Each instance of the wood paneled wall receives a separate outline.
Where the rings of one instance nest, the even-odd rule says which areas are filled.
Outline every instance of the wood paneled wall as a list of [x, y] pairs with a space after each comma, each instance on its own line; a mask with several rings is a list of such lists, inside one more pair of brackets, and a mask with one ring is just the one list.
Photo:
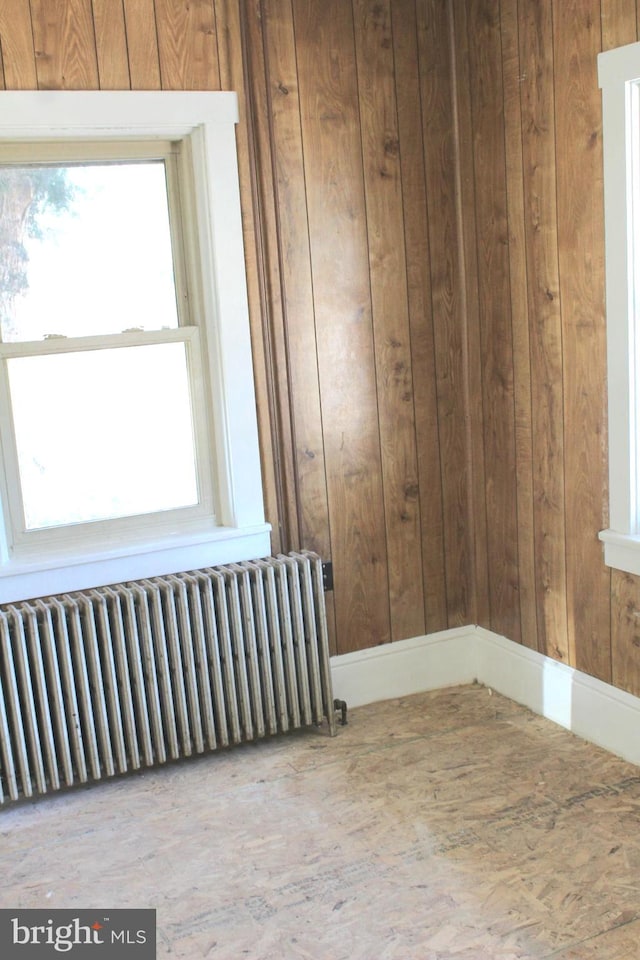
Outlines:
[[247, 6], [245, 25], [250, 98], [260, 152], [260, 207], [264, 224], [270, 289], [269, 324], [277, 392], [289, 414], [282, 454], [284, 476], [290, 478], [282, 511], [288, 539], [315, 548], [333, 560], [335, 589], [331, 607], [337, 650], [344, 651], [431, 632], [473, 619], [464, 329], [450, 26], [446, 4], [412, 2], [265, 0]]
[[597, 532], [606, 526], [607, 480], [601, 113], [595, 63], [598, 51], [638, 38], [636, 0], [32, 0], [4, 0], [0, 6], [0, 77], [7, 88], [237, 89], [243, 117], [238, 129], [250, 303], [267, 508], [274, 527], [274, 548], [309, 547], [334, 561], [335, 590], [327, 598], [334, 650], [344, 652], [474, 622], [640, 694], [640, 581], [604, 568]]
[[[467, 299], [477, 299], [480, 382], [471, 400], [471, 415], [483, 438], [474, 482], [485, 489], [487, 594], [480, 603], [485, 625], [542, 652], [640, 694], [637, 622], [640, 582], [604, 567], [598, 531], [607, 526], [606, 359], [601, 95], [597, 83], [597, 55], [601, 50], [637, 40], [638, 18], [635, 2], [604, 0], [469, 0], [452, 5], [460, 114], [463, 228], [473, 267], [466, 275]], [[467, 177], [476, 189], [464, 189]]]

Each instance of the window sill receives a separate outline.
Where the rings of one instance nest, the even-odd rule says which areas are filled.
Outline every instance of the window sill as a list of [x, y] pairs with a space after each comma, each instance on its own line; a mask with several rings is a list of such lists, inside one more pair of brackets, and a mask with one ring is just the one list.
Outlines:
[[213, 531], [170, 538], [104, 551], [53, 558], [46, 561], [10, 562], [0, 566], [0, 603], [6, 603], [172, 573], [267, 556], [270, 552], [270, 525], [265, 523], [241, 528], [219, 527]]
[[640, 535], [622, 534], [608, 529], [600, 532], [599, 537], [604, 544], [604, 561], [607, 566], [629, 573], [640, 576]]

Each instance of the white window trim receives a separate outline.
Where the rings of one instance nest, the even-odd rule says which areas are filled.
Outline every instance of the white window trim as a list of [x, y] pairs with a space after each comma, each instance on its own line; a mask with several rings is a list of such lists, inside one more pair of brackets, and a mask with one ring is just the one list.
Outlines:
[[603, 105], [603, 137], [607, 342], [609, 450], [609, 529], [601, 531], [599, 535], [604, 544], [604, 558], [607, 566], [640, 575], [640, 504], [638, 500], [638, 430], [637, 413], [640, 394], [640, 377], [638, 373], [638, 346], [640, 342], [640, 290], [637, 283], [638, 271], [634, 266], [640, 256], [640, 245], [636, 236], [640, 222], [640, 151], [634, 139], [632, 117], [639, 116], [640, 92], [640, 42], [601, 53], [598, 58], [598, 73]]
[[4, 92], [0, 92], [0, 140], [18, 141], [59, 140], [187, 139], [190, 143], [197, 208], [198, 239], [207, 358], [212, 372], [213, 412], [217, 526], [197, 532], [175, 533], [143, 544], [54, 557], [40, 561], [18, 563], [7, 548], [7, 536], [0, 537], [0, 603], [268, 555], [270, 551], [270, 524], [265, 523], [249, 325], [235, 133], [238, 118], [237, 95], [229, 92], [34, 91]]

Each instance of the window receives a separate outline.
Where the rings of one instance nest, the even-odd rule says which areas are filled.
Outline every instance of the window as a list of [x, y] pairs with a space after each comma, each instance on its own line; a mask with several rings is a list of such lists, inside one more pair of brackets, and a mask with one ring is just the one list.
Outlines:
[[236, 102], [233, 94], [205, 93], [1, 93], [0, 146], [0, 430], [4, 470], [1, 481], [3, 536], [0, 545], [0, 602], [263, 555], [269, 553], [269, 526], [264, 522], [248, 324], [235, 148]]
[[[40, 551], [49, 543], [102, 543], [115, 536], [144, 537], [145, 523], [131, 524], [133, 516], [155, 525], [183, 525], [195, 515], [214, 515], [208, 466], [205, 392], [202, 388], [200, 330], [186, 312], [197, 278], [177, 284], [185, 274], [178, 195], [173, 199], [174, 225], [169, 215], [169, 194], [178, 194], [172, 145], [125, 144], [95, 151], [101, 158], [59, 162], [59, 146], [0, 149], [0, 201], [2, 209], [0, 243], [0, 348], [7, 410], [2, 438], [8, 475], [7, 495], [14, 543], [23, 553]], [[39, 162], [25, 162], [38, 153]]]

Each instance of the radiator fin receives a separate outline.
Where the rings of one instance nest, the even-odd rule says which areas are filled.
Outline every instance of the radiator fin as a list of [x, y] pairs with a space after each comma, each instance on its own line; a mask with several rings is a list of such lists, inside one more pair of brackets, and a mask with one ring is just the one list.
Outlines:
[[0, 607], [0, 804], [218, 749], [326, 721], [332, 735], [335, 728], [321, 562], [315, 554], [299, 553], [125, 583]]

